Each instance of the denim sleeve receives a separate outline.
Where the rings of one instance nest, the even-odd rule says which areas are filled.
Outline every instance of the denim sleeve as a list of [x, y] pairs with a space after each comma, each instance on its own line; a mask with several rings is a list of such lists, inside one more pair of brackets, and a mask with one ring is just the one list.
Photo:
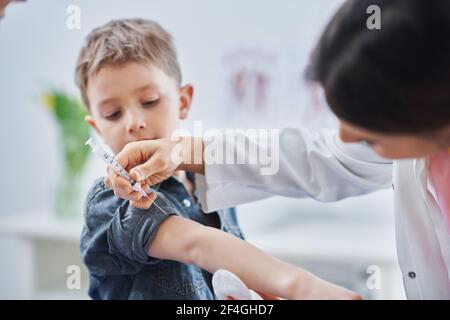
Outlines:
[[155, 237], [161, 223], [171, 215], [177, 215], [178, 213], [167, 201], [162, 193], [158, 193], [158, 196], [155, 202], [160, 208], [152, 204], [149, 209], [141, 209], [132, 207], [128, 201], [124, 201], [122, 205], [117, 209], [111, 222], [108, 229], [108, 242], [111, 253], [125, 257], [130, 260], [137, 261], [144, 264], [151, 264], [160, 260], [148, 255], [148, 247]]
[[96, 274], [131, 273], [140, 267], [136, 264], [153, 264], [160, 260], [147, 255], [148, 246], [155, 237], [160, 224], [170, 215], [180, 215], [163, 194], [159, 192], [155, 203], [167, 213], [163, 213], [154, 203], [149, 209], [140, 209], [132, 207], [129, 202], [115, 197], [113, 190], [106, 188], [103, 181], [99, 181], [90, 192], [86, 201], [85, 222], [81, 243], [81, 250], [83, 259], [90, 270], [97, 270]]

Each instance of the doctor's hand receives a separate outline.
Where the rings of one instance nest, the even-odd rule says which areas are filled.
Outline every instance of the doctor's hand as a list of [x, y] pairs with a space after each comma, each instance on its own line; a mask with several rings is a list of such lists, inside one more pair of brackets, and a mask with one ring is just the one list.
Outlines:
[[[264, 300], [282, 300], [282, 298], [275, 296], [258, 292], [257, 294]], [[224, 300], [238, 300], [236, 299], [235, 299], [231, 296], [226, 296]]]
[[[314, 285], [306, 291], [309, 293], [305, 296], [303, 294], [297, 298], [300, 300], [363, 300], [363, 297], [359, 294], [347, 289], [328, 282], [318, 278], [317, 279], [319, 283]], [[283, 300], [282, 298], [268, 294], [258, 292], [258, 295], [264, 300]], [[224, 300], [235, 300], [232, 296], [227, 296]]]
[[335, 284], [324, 280], [314, 275], [309, 279], [308, 284], [303, 284], [307, 287], [305, 296], [298, 298], [309, 300], [363, 300], [363, 297], [359, 294], [348, 289]]
[[[125, 170], [129, 172], [132, 179], [141, 182], [142, 187], [152, 186], [172, 176], [176, 170], [184, 170], [199, 173], [204, 173], [202, 154], [203, 152], [203, 143], [201, 138], [185, 137], [180, 137], [176, 139], [164, 139], [136, 141], [128, 144], [116, 155], [115, 159]], [[132, 189], [130, 183], [120, 176], [109, 167], [105, 179], [105, 184], [114, 190], [116, 196], [130, 201], [133, 206], [140, 208], [149, 208], [156, 196], [150, 196], [150, 199], [143, 197], [137, 192]]]

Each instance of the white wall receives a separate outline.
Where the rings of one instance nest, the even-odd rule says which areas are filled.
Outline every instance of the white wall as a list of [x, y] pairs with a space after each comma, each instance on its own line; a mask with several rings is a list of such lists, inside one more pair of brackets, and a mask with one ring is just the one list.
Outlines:
[[[0, 140], [3, 149], [0, 164], [4, 170], [0, 187], [2, 202], [1, 213], [10, 214], [52, 206], [52, 197], [59, 171], [57, 131], [49, 114], [39, 103], [39, 94], [44, 90], [52, 87], [65, 89], [70, 93], [78, 94], [73, 79], [74, 66], [82, 40], [91, 29], [114, 18], [131, 17], [143, 17], [157, 20], [174, 35], [185, 80], [194, 84], [197, 88], [191, 119], [204, 119], [208, 125], [222, 127], [222, 110], [228, 106], [224, 98], [224, 55], [240, 48], [261, 48], [276, 54], [279, 62], [276, 67], [277, 77], [288, 84], [282, 86], [283, 91], [272, 101], [278, 108], [281, 104], [293, 112], [280, 117], [278, 123], [270, 122], [271, 126], [294, 125], [301, 124], [298, 114], [292, 114], [297, 108], [293, 103], [299, 94], [297, 84], [301, 72], [317, 35], [339, 1], [323, 0], [311, 2], [307, 1], [209, 1], [205, 0], [183, 1], [59, 1], [41, 0], [11, 5], [7, 10], [7, 15], [0, 25], [0, 105], [2, 109]], [[77, 4], [81, 10], [81, 30], [67, 30], [66, 25], [66, 9], [71, 4]], [[98, 165], [95, 170], [94, 176], [103, 173]], [[252, 125], [251, 119], [241, 125]], [[26, 189], [25, 193], [16, 191]]]

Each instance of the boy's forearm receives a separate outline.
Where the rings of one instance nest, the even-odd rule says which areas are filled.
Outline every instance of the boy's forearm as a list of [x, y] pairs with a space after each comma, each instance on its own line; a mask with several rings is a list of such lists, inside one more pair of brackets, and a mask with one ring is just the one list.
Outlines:
[[194, 264], [212, 273], [220, 269], [225, 269], [234, 273], [250, 288], [255, 291], [288, 299], [300, 299], [307, 298], [314, 283], [317, 278], [312, 274], [273, 257], [244, 241], [219, 229], [204, 226], [194, 221], [176, 216], [170, 216], [160, 226], [154, 239], [148, 249], [148, 254], [153, 257], [177, 261], [188, 264]]
[[309, 285], [315, 276], [299, 268], [286, 263], [267, 254], [246, 242], [240, 239], [215, 228], [204, 227], [195, 244], [192, 248], [192, 259], [193, 263], [206, 270], [213, 273], [219, 269], [225, 269], [234, 273], [250, 288], [255, 291], [264, 293], [289, 299], [296, 299], [307, 298]]

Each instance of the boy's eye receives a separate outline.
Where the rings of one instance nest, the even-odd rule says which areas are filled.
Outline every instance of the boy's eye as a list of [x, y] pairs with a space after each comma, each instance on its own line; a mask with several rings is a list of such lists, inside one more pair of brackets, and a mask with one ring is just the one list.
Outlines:
[[120, 111], [116, 111], [116, 112], [111, 113], [104, 116], [106, 119], [111, 120], [115, 120], [120, 115]]
[[156, 104], [159, 100], [160, 99], [152, 99], [154, 100], [149, 100], [142, 103], [142, 106], [146, 107], [150, 107]]

